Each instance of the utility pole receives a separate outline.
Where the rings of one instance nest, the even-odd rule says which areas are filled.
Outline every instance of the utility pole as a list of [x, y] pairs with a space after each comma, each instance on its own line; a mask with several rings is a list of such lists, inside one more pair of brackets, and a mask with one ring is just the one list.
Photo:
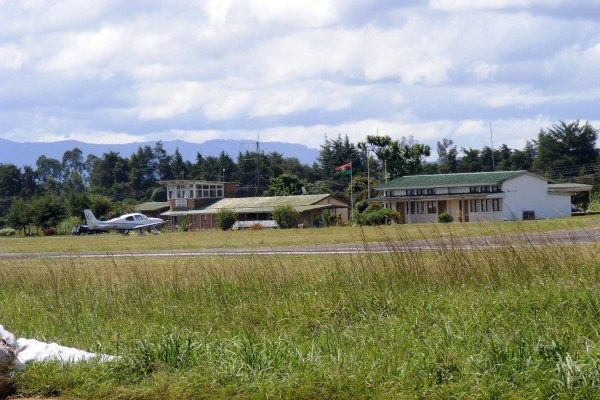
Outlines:
[[492, 122], [490, 122], [490, 131], [491, 149], [492, 167], [492, 171], [495, 171], [495, 165], [494, 150], [493, 135], [492, 126]]

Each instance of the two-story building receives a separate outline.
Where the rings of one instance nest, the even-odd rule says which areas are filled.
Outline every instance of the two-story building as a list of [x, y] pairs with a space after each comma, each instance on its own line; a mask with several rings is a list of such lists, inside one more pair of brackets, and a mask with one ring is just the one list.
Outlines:
[[376, 188], [382, 195], [374, 200], [383, 202], [385, 207], [396, 211], [400, 214], [402, 223], [424, 223], [437, 222], [439, 214], [447, 212], [458, 222], [536, 219], [571, 216], [571, 195], [584, 191], [589, 192], [593, 188], [589, 185], [569, 184], [549, 184], [547, 179], [526, 171], [498, 171], [496, 172], [466, 173], [405, 176], [380, 185]]

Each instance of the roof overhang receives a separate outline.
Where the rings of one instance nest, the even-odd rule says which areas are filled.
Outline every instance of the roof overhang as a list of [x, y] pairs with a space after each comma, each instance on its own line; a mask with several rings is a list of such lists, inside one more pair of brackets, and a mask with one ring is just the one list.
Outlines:
[[575, 183], [560, 183], [556, 184], [548, 184], [548, 192], [551, 194], [573, 194], [583, 192], [592, 192], [593, 186], [591, 185]]

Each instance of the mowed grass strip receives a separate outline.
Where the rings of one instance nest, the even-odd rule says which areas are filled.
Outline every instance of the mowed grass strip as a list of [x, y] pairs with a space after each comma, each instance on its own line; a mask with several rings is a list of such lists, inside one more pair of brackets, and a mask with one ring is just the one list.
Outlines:
[[441, 251], [343, 256], [278, 256], [192, 259], [32, 260], [0, 262], [0, 321], [19, 336], [33, 337], [120, 356], [120, 361], [103, 365], [94, 363], [65, 366], [49, 363], [33, 365], [15, 378], [18, 395], [108, 399], [287, 398], [598, 398], [600, 391], [600, 245], [513, 247], [491, 251], [482, 247], [470, 251], [448, 248]]
[[557, 230], [591, 229], [600, 227], [600, 215], [534, 221], [481, 223], [426, 224], [373, 227], [341, 227], [280, 230], [237, 231], [203, 230], [192, 232], [167, 232], [159, 236], [131, 234], [125, 237], [116, 233], [86, 236], [20, 237], [0, 238], [0, 253], [87, 252], [133, 252], [217, 248], [240, 248], [277, 247], [303, 245], [396, 241], [450, 237], [467, 237], [497, 235], [508, 235], [516, 233], [547, 232]]

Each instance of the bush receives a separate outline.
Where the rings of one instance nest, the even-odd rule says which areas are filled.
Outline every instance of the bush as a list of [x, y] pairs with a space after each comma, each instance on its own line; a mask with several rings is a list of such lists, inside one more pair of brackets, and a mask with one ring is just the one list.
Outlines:
[[446, 212], [443, 212], [438, 215], [438, 222], [443, 223], [449, 223], [453, 222], [453, 218], [450, 214]]
[[399, 223], [401, 218], [399, 213], [395, 211], [388, 209], [384, 208], [380, 208], [369, 211], [368, 210], [363, 213], [357, 213], [354, 218], [354, 222], [359, 225], [364, 226], [372, 226], [389, 224], [394, 223]]
[[4, 229], [0, 229], [0, 236], [4, 237], [15, 236], [16, 234], [16, 230], [11, 228], [2, 228]]
[[293, 228], [298, 226], [299, 214], [290, 204], [278, 206], [273, 210], [272, 217], [276, 221], [280, 228], [285, 229]]
[[192, 223], [190, 217], [186, 215], [178, 219], [177, 227], [179, 231], [183, 232], [187, 232], [191, 229]]
[[82, 220], [78, 217], [73, 216], [65, 219], [58, 224], [57, 229], [57, 234], [60, 235], [69, 235], [71, 232], [73, 227], [77, 226], [82, 224]]
[[42, 230], [43, 235], [46, 236], [52, 236], [56, 235], [57, 232], [55, 228], [50, 226], [48, 227], [44, 227]]
[[226, 208], [222, 208], [217, 212], [216, 217], [216, 222], [218, 227], [223, 230], [226, 231], [232, 228], [235, 223], [237, 219], [236, 213], [232, 210]]

